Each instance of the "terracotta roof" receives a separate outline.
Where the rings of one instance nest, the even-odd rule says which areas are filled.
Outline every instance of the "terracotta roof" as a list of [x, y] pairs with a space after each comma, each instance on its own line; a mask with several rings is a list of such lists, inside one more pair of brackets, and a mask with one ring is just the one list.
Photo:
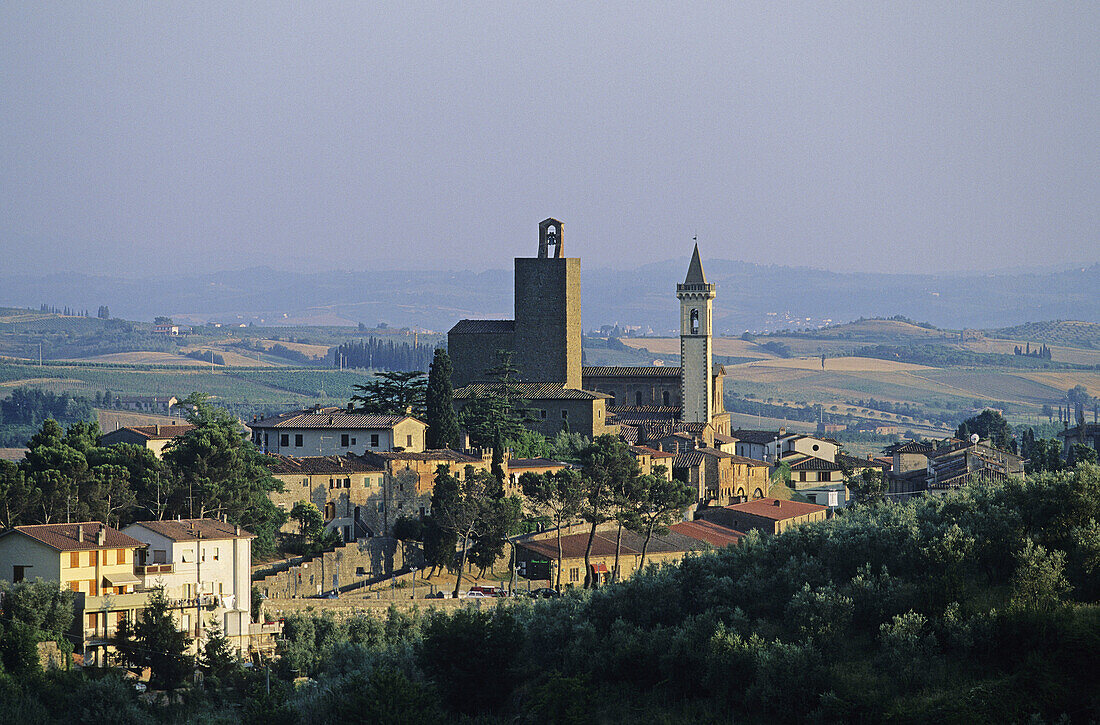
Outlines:
[[661, 451], [647, 446], [631, 445], [630, 448], [632, 452], [638, 455], [647, 455], [656, 458], [674, 458], [673, 454]]
[[25, 448], [0, 448], [0, 460], [6, 460], [16, 462], [23, 460], [29, 449]]
[[705, 454], [698, 450], [691, 450], [676, 455], [673, 462], [673, 468], [690, 468], [702, 465]]
[[[662, 536], [655, 535], [651, 538], [647, 551], [651, 553], [662, 553], [681, 552], [705, 549], [715, 545], [709, 541], [677, 531], [672, 526], [673, 530]], [[564, 559], [583, 558], [588, 541], [589, 533], [581, 533], [562, 536], [562, 551]], [[591, 557], [614, 556], [616, 548], [616, 534], [612, 531], [600, 531], [594, 536]], [[517, 545], [553, 560], [557, 560], [557, 540], [553, 536], [543, 539], [519, 541]], [[644, 537], [624, 528], [619, 549], [622, 556], [640, 555], [644, 541]]]
[[713, 434], [714, 440], [724, 443], [735, 443], [739, 440], [732, 436], [726, 435], [719, 432], [716, 432]]
[[657, 422], [655, 423], [673, 423], [680, 417], [681, 408], [677, 406], [609, 406], [609, 416], [621, 421], [633, 424]]
[[135, 527], [142, 527], [174, 541], [192, 541], [200, 538], [208, 540], [243, 538], [254, 538], [253, 534], [232, 524], [213, 519], [204, 519], [185, 519], [136, 522], [127, 528], [131, 530]]
[[268, 454], [266, 458], [271, 472], [276, 475], [295, 474], [359, 473], [364, 472], [380, 472], [384, 469], [372, 465], [360, 457], [352, 455], [344, 456], [320, 456], [298, 457], [273, 454]]
[[774, 442], [776, 438], [784, 438], [785, 436], [779, 434], [778, 430], [769, 431], [767, 430], [755, 430], [739, 429], [731, 432], [731, 435], [735, 437], [740, 442], [754, 444], [765, 444]]
[[378, 452], [368, 451], [361, 458], [371, 461], [379, 459], [386, 460], [444, 461], [466, 463], [481, 462], [480, 457], [449, 449], [430, 449], [421, 452], [399, 451]]
[[[82, 522], [67, 524], [51, 524], [18, 526], [3, 532], [0, 536], [6, 536], [18, 532], [38, 541], [59, 551], [78, 551], [100, 549], [138, 548], [146, 545], [142, 542], [129, 536], [114, 528], [106, 527], [106, 539], [103, 545], [96, 544], [97, 533], [103, 525], [99, 522]], [[77, 530], [79, 526], [83, 534], [83, 541], [77, 541]]]
[[120, 430], [130, 431], [148, 440], [165, 440], [172, 439], [186, 433], [195, 427], [193, 424], [185, 423], [186, 424], [172, 425], [134, 426], [128, 426], [103, 434], [103, 437], [108, 437]]
[[537, 457], [535, 458], [514, 458], [507, 461], [507, 469], [534, 468], [564, 467], [568, 464], [543, 457]]
[[464, 334], [505, 333], [512, 333], [515, 329], [515, 320], [463, 319], [462, 319], [452, 327], [449, 333]]
[[721, 547], [739, 543], [740, 539], [746, 535], [742, 532], [700, 519], [695, 521], [678, 523], [671, 526], [671, 530], [682, 535], [706, 542], [714, 546]]
[[840, 465], [855, 469], [872, 467], [877, 468], [887, 468], [886, 464], [878, 461], [849, 456], [838, 452], [835, 456], [836, 462]]
[[841, 466], [836, 463], [817, 458], [809, 457], [790, 465], [791, 471], [836, 471], [841, 470]]
[[913, 441], [897, 444], [886, 449], [891, 453], [920, 453], [927, 454], [933, 450], [932, 446], [923, 442]]
[[[585, 400], [608, 399], [610, 395], [602, 393], [577, 389], [566, 388], [560, 383], [514, 383], [507, 386], [524, 400]], [[490, 393], [495, 387], [504, 385], [500, 383], [474, 383], [458, 389], [454, 391], [454, 399], [459, 400], [465, 400]]]
[[770, 468], [770, 464], [766, 462], [748, 457], [739, 455], [726, 454], [727, 457], [731, 458], [734, 462], [750, 466], [751, 467], [765, 467]]
[[415, 419], [405, 415], [383, 415], [352, 413], [343, 408], [330, 407], [332, 408], [310, 409], [290, 412], [253, 421], [247, 424], [249, 428], [287, 428], [291, 429], [304, 428], [339, 429], [347, 430], [358, 429], [382, 429], [391, 428], [400, 421], [407, 419]]
[[633, 444], [638, 442], [639, 438], [639, 431], [637, 427], [627, 424], [621, 424], [619, 434], [621, 439], [628, 444]]
[[826, 510], [826, 506], [788, 500], [784, 501], [771, 498], [761, 498], [727, 506], [726, 509], [738, 512], [742, 512], [773, 520], [784, 520]]
[[625, 377], [651, 376], [668, 377], [679, 377], [681, 373], [681, 367], [677, 366], [591, 366], [582, 368], [582, 377], [596, 376]]

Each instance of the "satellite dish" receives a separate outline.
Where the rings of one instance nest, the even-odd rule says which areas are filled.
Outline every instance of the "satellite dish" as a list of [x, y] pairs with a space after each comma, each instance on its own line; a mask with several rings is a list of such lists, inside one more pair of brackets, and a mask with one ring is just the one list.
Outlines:
[[971, 444], [975, 444], [979, 443], [980, 439], [980, 437], [978, 434], [974, 433], [975, 434], [971, 434], [970, 439]]

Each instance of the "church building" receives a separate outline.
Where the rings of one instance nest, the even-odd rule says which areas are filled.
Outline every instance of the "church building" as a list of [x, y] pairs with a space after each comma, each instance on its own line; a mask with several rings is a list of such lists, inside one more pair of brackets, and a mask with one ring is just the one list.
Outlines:
[[731, 426], [722, 400], [724, 369], [712, 361], [712, 307], [716, 286], [707, 283], [696, 244], [684, 283], [676, 286], [681, 308], [681, 367], [581, 367], [580, 259], [564, 257], [562, 222], [551, 217], [540, 223], [538, 257], [514, 259], [514, 320], [461, 320], [448, 332], [448, 349], [452, 362], [456, 410], [500, 380], [492, 373], [501, 363], [501, 352], [510, 353], [518, 388], [534, 414], [529, 426], [548, 436], [564, 428], [591, 437], [606, 433], [620, 434], [632, 443], [643, 443], [686, 430], [704, 445], [714, 446], [715, 435], [728, 438]]

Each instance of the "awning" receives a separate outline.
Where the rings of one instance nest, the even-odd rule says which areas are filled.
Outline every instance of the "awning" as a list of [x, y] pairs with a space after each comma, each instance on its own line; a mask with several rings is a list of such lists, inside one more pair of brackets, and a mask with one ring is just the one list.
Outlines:
[[593, 564], [591, 566], [594, 573], [598, 573], [605, 574], [609, 572], [605, 564], [601, 563]]
[[131, 572], [120, 572], [114, 573], [104, 574], [105, 586], [120, 586], [141, 584], [142, 580]]

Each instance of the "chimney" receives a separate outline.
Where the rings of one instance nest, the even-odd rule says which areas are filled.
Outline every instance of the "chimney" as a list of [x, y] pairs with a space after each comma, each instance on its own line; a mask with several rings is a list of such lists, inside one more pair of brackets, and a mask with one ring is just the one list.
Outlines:
[[241, 532], [241, 528], [239, 525], [235, 525], [234, 530], [234, 532], [236, 536], [240, 536]]
[[158, 423], [155, 426], [155, 436], [159, 436], [161, 432], [161, 427]]
[[778, 432], [780, 436], [785, 436], [786, 434], [786, 429], [785, 427], [781, 427]]
[[781, 501], [778, 499], [776, 499], [773, 505], [776, 507], [781, 507]]
[[82, 525], [78, 524], [76, 532], [76, 541], [82, 544], [83, 540], [83, 530]]
[[96, 542], [97, 546], [104, 546], [106, 543], [106, 526], [101, 523], [98, 528], [96, 538]]

